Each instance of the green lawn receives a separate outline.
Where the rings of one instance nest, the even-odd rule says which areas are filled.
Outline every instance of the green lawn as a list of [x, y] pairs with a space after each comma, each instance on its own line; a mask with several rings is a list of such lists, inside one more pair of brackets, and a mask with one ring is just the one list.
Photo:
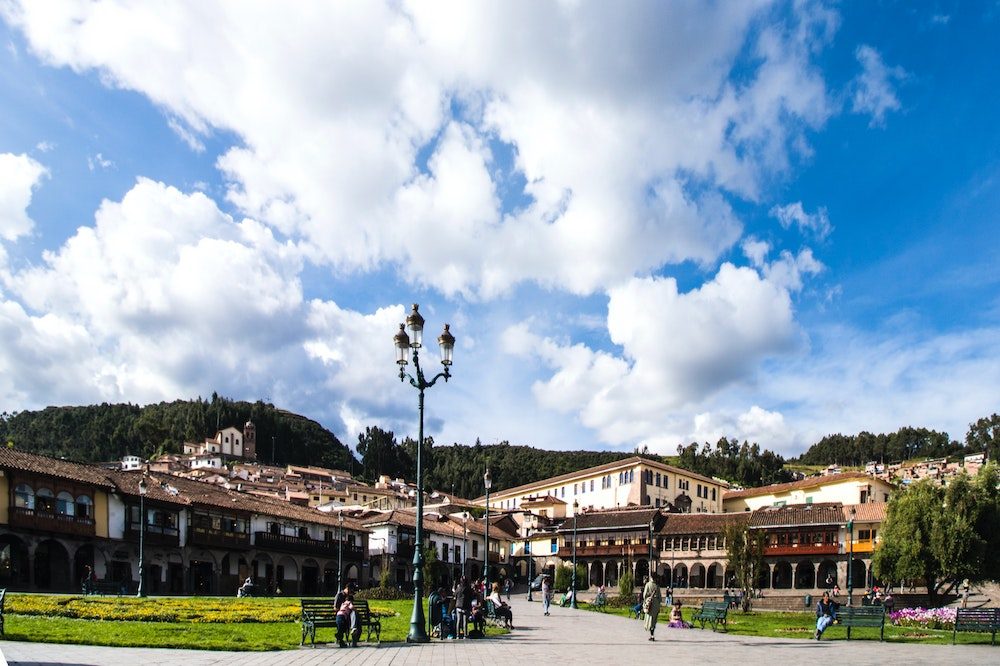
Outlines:
[[[301, 637], [297, 599], [282, 598], [240, 599], [209, 597], [136, 599], [130, 598], [11, 594], [6, 599], [5, 634], [8, 640], [54, 643], [65, 643], [128, 647], [152, 647], [260, 651], [298, 648]], [[373, 612], [382, 612], [382, 642], [402, 642], [408, 634], [412, 600], [370, 601]], [[334, 642], [333, 628], [317, 630], [317, 641]], [[488, 626], [488, 635], [499, 635], [507, 631]]]
[[[757, 611], [746, 614], [738, 611], [730, 611], [728, 615], [728, 634], [781, 638], [797, 638], [812, 640], [815, 627], [815, 615], [810, 612], [787, 612]], [[953, 631], [927, 629], [912, 627], [893, 626], [887, 622], [885, 629], [885, 641], [890, 642], [915, 642], [931, 644], [951, 644]], [[990, 634], [959, 633], [957, 643], [990, 643]], [[851, 640], [878, 640], [879, 634], [877, 629], [853, 628]], [[834, 625], [824, 633], [823, 640], [837, 640], [846, 639], [846, 628]], [[580, 602], [580, 608], [628, 617], [628, 608], [609, 608], [603, 611], [594, 609], [590, 604]], [[683, 607], [683, 617], [688, 622], [697, 611], [695, 607]], [[669, 608], [662, 608], [658, 621], [665, 623], [669, 621]], [[705, 631], [711, 631], [710, 626], [706, 625]], [[695, 631], [701, 631], [696, 624]]]

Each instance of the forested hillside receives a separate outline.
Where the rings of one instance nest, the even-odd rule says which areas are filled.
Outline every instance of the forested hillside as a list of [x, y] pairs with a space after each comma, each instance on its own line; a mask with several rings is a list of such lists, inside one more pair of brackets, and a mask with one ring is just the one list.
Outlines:
[[179, 452], [183, 441], [198, 441], [213, 436], [217, 429], [232, 426], [242, 429], [247, 420], [252, 420], [256, 426], [258, 459], [264, 462], [310, 464], [349, 470], [356, 464], [350, 452], [335, 435], [314, 421], [259, 401], [254, 403], [234, 401], [214, 395], [210, 400], [176, 401], [142, 406], [127, 404], [107, 404], [72, 407], [49, 407], [42, 410], [0, 414], [0, 442], [27, 451], [84, 462], [111, 461], [130, 453], [147, 458], [161, 452]]

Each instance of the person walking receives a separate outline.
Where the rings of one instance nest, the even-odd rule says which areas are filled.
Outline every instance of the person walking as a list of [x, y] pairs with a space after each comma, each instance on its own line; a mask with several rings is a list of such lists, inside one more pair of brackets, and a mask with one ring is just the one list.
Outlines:
[[467, 638], [467, 628], [469, 615], [473, 593], [466, 577], [463, 575], [456, 585], [454, 593], [455, 601], [455, 613], [456, 637]]
[[659, 587], [655, 580], [655, 575], [650, 575], [643, 589], [642, 605], [645, 616], [645, 628], [649, 633], [649, 641], [655, 641], [654, 634], [662, 599]]
[[552, 598], [552, 590], [549, 576], [544, 574], [542, 582], [542, 599], [544, 614], [546, 616], [550, 615], [549, 610]]
[[508, 603], [510, 601], [513, 584], [511, 578], [505, 578], [504, 587], [504, 591], [506, 595]]

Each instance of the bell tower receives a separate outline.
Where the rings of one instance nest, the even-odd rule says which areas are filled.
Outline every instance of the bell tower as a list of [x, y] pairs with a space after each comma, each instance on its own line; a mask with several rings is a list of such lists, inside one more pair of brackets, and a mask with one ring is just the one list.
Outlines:
[[256, 451], [256, 432], [254, 423], [251, 421], [247, 421], [244, 427], [243, 450], [243, 457], [250, 460], [256, 460], [257, 456]]

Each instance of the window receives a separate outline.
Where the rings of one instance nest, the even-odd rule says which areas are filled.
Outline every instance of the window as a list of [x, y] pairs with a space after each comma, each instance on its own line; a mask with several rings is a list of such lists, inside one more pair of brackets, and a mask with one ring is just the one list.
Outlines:
[[479, 552], [478, 541], [473, 541], [472, 544], [472, 556], [473, 558], [477, 558], [479, 554], [478, 550]]
[[578, 484], [574, 483], [573, 490], [574, 495], [576, 495], [578, 491]]
[[71, 516], [75, 515], [75, 504], [74, 497], [69, 493], [65, 491], [62, 491], [58, 493], [56, 500], [56, 512], [58, 515]]
[[565, 497], [566, 488], [565, 486], [561, 488], [561, 496], [564, 497]]
[[717, 489], [712, 487], [711, 492], [711, 497], [712, 501], [715, 501], [717, 497], [716, 492], [717, 494]]
[[661, 484], [661, 475], [660, 473], [656, 473], [655, 482], [655, 486], [660, 488]]
[[589, 483], [590, 483], [590, 491], [593, 492], [594, 490], [594, 481], [592, 478]]
[[858, 529], [858, 541], [866, 541], [871, 539], [871, 530], [867, 529], [862, 529], [864, 530]]
[[308, 528], [304, 527], [299, 527], [298, 530], [298, 537], [302, 539], [308, 539], [309, 537]]
[[461, 560], [461, 546], [456, 545], [454, 548], [454, 558], [455, 562], [460, 562]]
[[550, 544], [550, 551], [553, 555], [554, 554], [558, 552], [558, 547], [557, 538], [552, 538]]
[[807, 498], [806, 496], [805, 503], [808, 505], [813, 503], [813, 498], [812, 496], [808, 496]]
[[93, 503], [90, 497], [86, 495], [82, 495], [76, 498], [76, 516], [81, 519], [92, 519], [94, 514], [93, 509]]
[[35, 507], [35, 495], [33, 489], [26, 484], [18, 484], [15, 489], [15, 507], [33, 510]]
[[36, 509], [41, 512], [54, 513], [55, 509], [55, 499], [51, 490], [44, 488], [40, 488], [36, 494]]

